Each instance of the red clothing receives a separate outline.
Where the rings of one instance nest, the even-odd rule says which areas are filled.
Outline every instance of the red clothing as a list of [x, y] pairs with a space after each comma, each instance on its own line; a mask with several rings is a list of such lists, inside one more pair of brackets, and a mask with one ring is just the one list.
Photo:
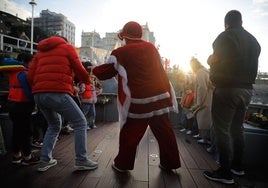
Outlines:
[[8, 100], [16, 102], [25, 102], [30, 101], [28, 97], [25, 94], [24, 90], [19, 81], [17, 77], [20, 72], [21, 71], [10, 71], [9, 76], [9, 89]]
[[177, 103], [174, 91], [169, 81], [161, 63], [160, 55], [154, 45], [148, 42], [141, 40], [135, 41], [127, 41], [126, 45], [114, 50], [109, 58], [107, 63], [96, 67], [93, 70], [93, 74], [97, 76], [100, 79], [108, 79], [118, 75], [118, 101], [119, 115], [121, 128], [119, 142], [119, 151], [114, 161], [114, 165], [123, 170], [131, 170], [134, 168], [134, 164], [137, 147], [147, 128], [150, 127], [159, 144], [160, 156], [160, 164], [169, 169], [175, 169], [181, 167], [179, 153], [175, 137], [168, 117], [168, 113], [173, 110], [177, 111]]
[[194, 103], [194, 99], [195, 95], [194, 92], [192, 92], [188, 94], [184, 94], [182, 101], [182, 107], [186, 108], [190, 108]]
[[90, 99], [92, 97], [94, 89], [92, 85], [90, 83], [89, 85], [85, 85], [85, 90], [82, 94], [82, 98], [85, 99]]
[[119, 113], [122, 126], [128, 117], [139, 119], [152, 117], [156, 115], [161, 115], [177, 109], [177, 103], [174, 91], [167, 77], [162, 65], [160, 56], [156, 48], [151, 43], [141, 40], [129, 43], [113, 51], [107, 63], [96, 67], [93, 70], [93, 74], [97, 76], [101, 80], [108, 79], [118, 74], [118, 86], [119, 108]]
[[134, 167], [134, 163], [136, 155], [136, 151], [138, 147], [139, 143], [147, 129], [149, 123], [150, 124], [150, 128], [159, 144], [160, 164], [165, 167], [169, 169], [175, 169], [181, 166], [179, 154], [178, 147], [176, 143], [176, 139], [169, 120], [168, 114], [164, 114], [160, 116], [155, 116], [151, 118], [140, 119], [136, 119], [128, 118], [126, 123], [120, 132], [119, 148], [119, 152], [114, 161], [117, 167], [123, 170], [132, 170]]
[[54, 92], [67, 93], [73, 96], [74, 91], [73, 86], [74, 74], [78, 80], [84, 83], [89, 84], [90, 80], [87, 72], [83, 66], [75, 49], [72, 45], [68, 44], [64, 39], [60, 37], [53, 36], [39, 42], [38, 47], [38, 51], [34, 57], [29, 70], [27, 77], [29, 82], [32, 87], [32, 93]]

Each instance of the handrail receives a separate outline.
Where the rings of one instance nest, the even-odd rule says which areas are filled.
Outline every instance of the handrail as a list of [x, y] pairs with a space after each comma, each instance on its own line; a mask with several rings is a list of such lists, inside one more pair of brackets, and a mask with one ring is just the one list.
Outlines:
[[[28, 51], [31, 52], [30, 45], [26, 45], [30, 47], [23, 47], [19, 45], [21, 41], [22, 42], [26, 42], [28, 44], [32, 43], [29, 41], [14, 37], [2, 34], [0, 34], [0, 50], [6, 52], [12, 52], [17, 50], [19, 51], [21, 50]], [[37, 46], [38, 43], [33, 42], [33, 52], [36, 52]]]

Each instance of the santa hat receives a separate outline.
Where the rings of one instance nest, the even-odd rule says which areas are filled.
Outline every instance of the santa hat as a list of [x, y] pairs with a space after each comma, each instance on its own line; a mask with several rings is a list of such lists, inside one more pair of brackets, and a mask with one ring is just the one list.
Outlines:
[[118, 36], [120, 40], [123, 40], [125, 38], [132, 40], [141, 40], [142, 34], [142, 27], [137, 22], [131, 21], [127, 23], [126, 23], [120, 33], [118, 33]]

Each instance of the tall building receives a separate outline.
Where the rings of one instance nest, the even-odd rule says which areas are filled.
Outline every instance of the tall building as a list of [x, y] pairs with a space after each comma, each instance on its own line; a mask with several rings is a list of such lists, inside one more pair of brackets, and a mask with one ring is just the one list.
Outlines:
[[34, 23], [35, 27], [38, 27], [45, 31], [49, 32], [50, 33], [59, 35], [64, 37], [67, 38], [68, 42], [72, 44], [73, 45], [75, 45], [75, 25], [67, 19], [67, 17], [62, 14], [58, 13], [52, 12], [47, 9], [48, 10], [42, 10], [40, 14], [40, 17], [35, 17], [34, 19]]
[[[84, 32], [83, 30], [81, 38], [81, 47], [79, 53], [79, 54], [82, 58], [89, 59], [92, 61], [96, 61], [92, 63], [96, 64], [103, 63], [106, 59], [106, 57], [110, 54], [112, 50], [118, 47], [123, 45], [124, 41], [119, 40], [118, 35], [117, 37], [118, 32], [115, 32], [105, 33], [105, 37], [101, 38], [99, 34], [100, 33], [94, 32], [96, 31], [90, 32]], [[155, 46], [155, 40], [154, 33], [150, 32], [147, 22], [146, 25], [142, 25], [143, 33], [142, 38], [143, 40], [148, 41], [154, 44]]]

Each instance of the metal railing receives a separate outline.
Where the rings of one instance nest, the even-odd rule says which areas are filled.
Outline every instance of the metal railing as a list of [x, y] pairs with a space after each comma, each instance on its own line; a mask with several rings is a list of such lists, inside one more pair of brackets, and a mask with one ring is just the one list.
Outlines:
[[[29, 41], [14, 37], [2, 34], [0, 34], [0, 50], [4, 52], [19, 52], [23, 50], [24, 51], [31, 52], [31, 42]], [[35, 54], [37, 47], [37, 43], [34, 42], [33, 45], [33, 51]], [[20, 46], [20, 42], [21, 43], [27, 44], [25, 48], [25, 46]]]

